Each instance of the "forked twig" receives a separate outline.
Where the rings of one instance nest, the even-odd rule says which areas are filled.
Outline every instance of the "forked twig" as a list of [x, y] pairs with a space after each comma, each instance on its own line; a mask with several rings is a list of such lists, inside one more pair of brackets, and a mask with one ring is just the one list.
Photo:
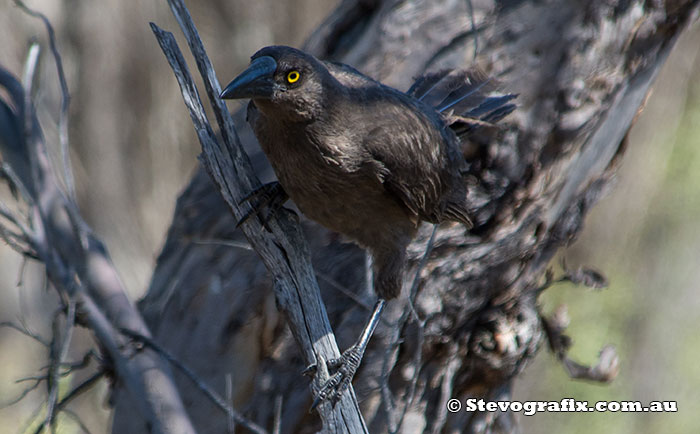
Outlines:
[[21, 401], [25, 397], [34, 390], [41, 384], [42, 378], [26, 378], [24, 379], [19, 379], [15, 382], [30, 381], [34, 381], [34, 383], [27, 387], [15, 398], [7, 402], [0, 405], [0, 410], [14, 405]]
[[13, 329], [31, 338], [47, 348], [50, 344], [46, 339], [28, 329], [28, 328], [24, 326], [20, 326], [12, 322], [0, 322], [0, 327], [5, 327]]
[[[89, 377], [73, 389], [64, 397], [59, 401], [57, 403], [55, 408], [57, 412], [64, 411], [64, 407], [75, 398], [86, 391], [106, 374], [104, 371], [100, 370]], [[41, 434], [46, 425], [46, 421], [44, 419], [34, 432], [34, 434]]]

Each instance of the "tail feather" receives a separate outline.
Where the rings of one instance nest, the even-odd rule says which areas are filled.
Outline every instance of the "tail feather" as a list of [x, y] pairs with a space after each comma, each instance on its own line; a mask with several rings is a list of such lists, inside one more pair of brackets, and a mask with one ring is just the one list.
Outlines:
[[515, 104], [507, 104], [493, 111], [486, 116], [482, 117], [482, 120], [489, 123], [495, 123], [499, 121], [508, 115], [515, 110], [516, 106]]
[[[498, 92], [498, 84], [481, 72], [474, 70], [444, 70], [420, 76], [406, 93], [433, 107], [442, 114], [445, 122], [454, 132], [461, 142], [465, 154], [472, 145], [477, 147], [482, 143], [488, 143], [497, 132], [498, 128], [494, 124], [512, 112], [517, 106], [512, 102], [518, 95], [508, 93]], [[463, 198], [459, 193], [445, 202], [438, 213], [427, 220], [436, 223], [444, 221], [453, 221], [460, 222], [468, 228], [474, 227], [470, 215], [479, 205], [479, 189], [468, 187]]]
[[426, 95], [432, 93], [445, 76], [452, 72], [449, 70], [443, 70], [438, 72], [427, 74], [418, 78], [407, 92], [407, 94], [412, 96], [422, 101]]
[[453, 91], [436, 107], [439, 112], [443, 112], [450, 109], [454, 112], [461, 113], [470, 108], [475, 106], [485, 97], [479, 92], [490, 82], [487, 80], [472, 86], [468, 85], [459, 87]]
[[513, 111], [516, 106], [511, 101], [516, 98], [517, 94], [504, 94], [497, 91], [497, 84], [483, 73], [473, 70], [444, 70], [419, 77], [407, 93], [433, 107], [438, 111], [445, 114], [449, 125], [461, 137], [477, 128], [487, 127], [502, 119]]
[[489, 116], [495, 111], [500, 109], [508, 102], [514, 99], [517, 96], [513, 94], [507, 94], [507, 95], [492, 97], [488, 97], [482, 101], [480, 105], [466, 113], [466, 116], [474, 118], [479, 118], [483, 120], [482, 116]]

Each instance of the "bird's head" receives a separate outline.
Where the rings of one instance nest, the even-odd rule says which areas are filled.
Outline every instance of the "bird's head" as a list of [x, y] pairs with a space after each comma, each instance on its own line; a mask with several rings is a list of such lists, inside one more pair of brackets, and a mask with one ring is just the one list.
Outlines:
[[332, 86], [332, 78], [322, 63], [312, 56], [294, 48], [283, 46], [270, 46], [262, 49], [252, 56], [250, 66], [227, 85], [220, 95], [221, 99], [236, 99], [251, 98], [262, 112], [268, 115], [293, 121], [312, 121], [322, 112], [328, 86]]

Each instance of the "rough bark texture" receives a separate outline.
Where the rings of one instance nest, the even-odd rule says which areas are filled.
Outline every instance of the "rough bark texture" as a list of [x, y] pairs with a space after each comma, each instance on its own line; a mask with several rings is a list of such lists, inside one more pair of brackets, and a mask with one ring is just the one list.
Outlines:
[[[426, 225], [409, 249], [411, 268], [406, 276], [402, 300], [390, 302], [355, 380], [355, 390], [370, 432], [514, 432], [516, 428], [509, 414], [448, 413], [444, 402], [450, 398], [481, 397], [500, 400], [508, 396], [511, 382], [537, 350], [545, 336], [536, 303], [547, 264], [558, 249], [575, 239], [588, 210], [604, 189], [620, 160], [625, 135], [679, 32], [697, 13], [698, 1], [484, 1], [420, 1], [345, 1], [311, 38], [305, 47], [318, 56], [347, 62], [383, 82], [404, 90], [423, 71], [476, 63], [511, 92], [519, 93], [518, 110], [504, 121], [498, 138], [487, 138], [466, 151], [472, 164], [474, 205], [478, 210], [475, 227], [469, 234], [459, 225], [440, 226], [429, 258], [420, 271], [411, 312], [407, 300], [432, 228]], [[282, 432], [313, 432], [320, 428], [318, 417], [307, 412], [312, 400], [299, 351], [275, 305], [271, 279], [257, 255], [247, 248], [229, 210], [206, 173], [200, 169], [178, 201], [173, 222], [149, 290], [140, 307], [156, 339], [224, 395], [230, 375], [232, 405], [263, 426], [272, 427], [275, 398], [282, 396]], [[366, 287], [364, 252], [311, 222], [304, 222], [327, 311], [341, 349], [353, 343], [366, 318], [374, 297]], [[200, 432], [226, 432], [227, 419], [183, 379], [178, 385], [190, 415]], [[113, 429], [114, 433], [143, 432], [142, 424], [133, 417], [125, 400], [119, 400]], [[259, 173], [270, 171], [241, 115], [238, 130]], [[476, 31], [471, 28], [471, 5]]]

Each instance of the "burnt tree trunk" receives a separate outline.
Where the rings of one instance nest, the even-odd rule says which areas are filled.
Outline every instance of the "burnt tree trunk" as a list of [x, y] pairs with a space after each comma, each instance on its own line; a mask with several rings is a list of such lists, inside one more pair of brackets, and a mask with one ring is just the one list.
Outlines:
[[[472, 194], [477, 213], [474, 229], [467, 233], [461, 225], [440, 225], [425, 264], [419, 266], [433, 229], [426, 223], [409, 249], [410, 265], [401, 300], [390, 302], [353, 383], [369, 432], [516, 432], [511, 414], [447, 412], [446, 401], [451, 398], [508, 399], [511, 383], [547, 337], [573, 376], [606, 380], [615, 374], [615, 357], [606, 351], [599, 367], [588, 370], [566, 359], [558, 325], [540, 316], [536, 298], [546, 284], [545, 269], [555, 253], [576, 238], [586, 214], [608, 184], [624, 150], [624, 138], [678, 35], [697, 14], [698, 1], [580, 1], [381, 1], [345, 1], [311, 37], [304, 48], [319, 57], [346, 62], [383, 82], [403, 90], [425, 70], [478, 65], [510, 92], [518, 93], [518, 109], [503, 121], [497, 136], [480, 138], [468, 152], [471, 165]], [[228, 382], [234, 407], [263, 426], [272, 427], [276, 401], [281, 400], [281, 432], [313, 432], [322, 429], [317, 415], [307, 413], [312, 401], [308, 378], [302, 376], [303, 362], [282, 316], [276, 309], [271, 277], [235, 226], [235, 220], [207, 174], [200, 169], [179, 199], [171, 227], [148, 292], [139, 305], [156, 339], [225, 396]], [[307, 220], [304, 224], [325, 305], [341, 350], [351, 345], [362, 327], [375, 297], [368, 291], [364, 251]], [[178, 383], [190, 416], [200, 432], [226, 432], [228, 421], [183, 378]], [[132, 414], [127, 400], [118, 398], [113, 433], [146, 431]], [[258, 172], [272, 174], [241, 114], [236, 126]], [[598, 280], [594, 275], [571, 276], [573, 280]]]

